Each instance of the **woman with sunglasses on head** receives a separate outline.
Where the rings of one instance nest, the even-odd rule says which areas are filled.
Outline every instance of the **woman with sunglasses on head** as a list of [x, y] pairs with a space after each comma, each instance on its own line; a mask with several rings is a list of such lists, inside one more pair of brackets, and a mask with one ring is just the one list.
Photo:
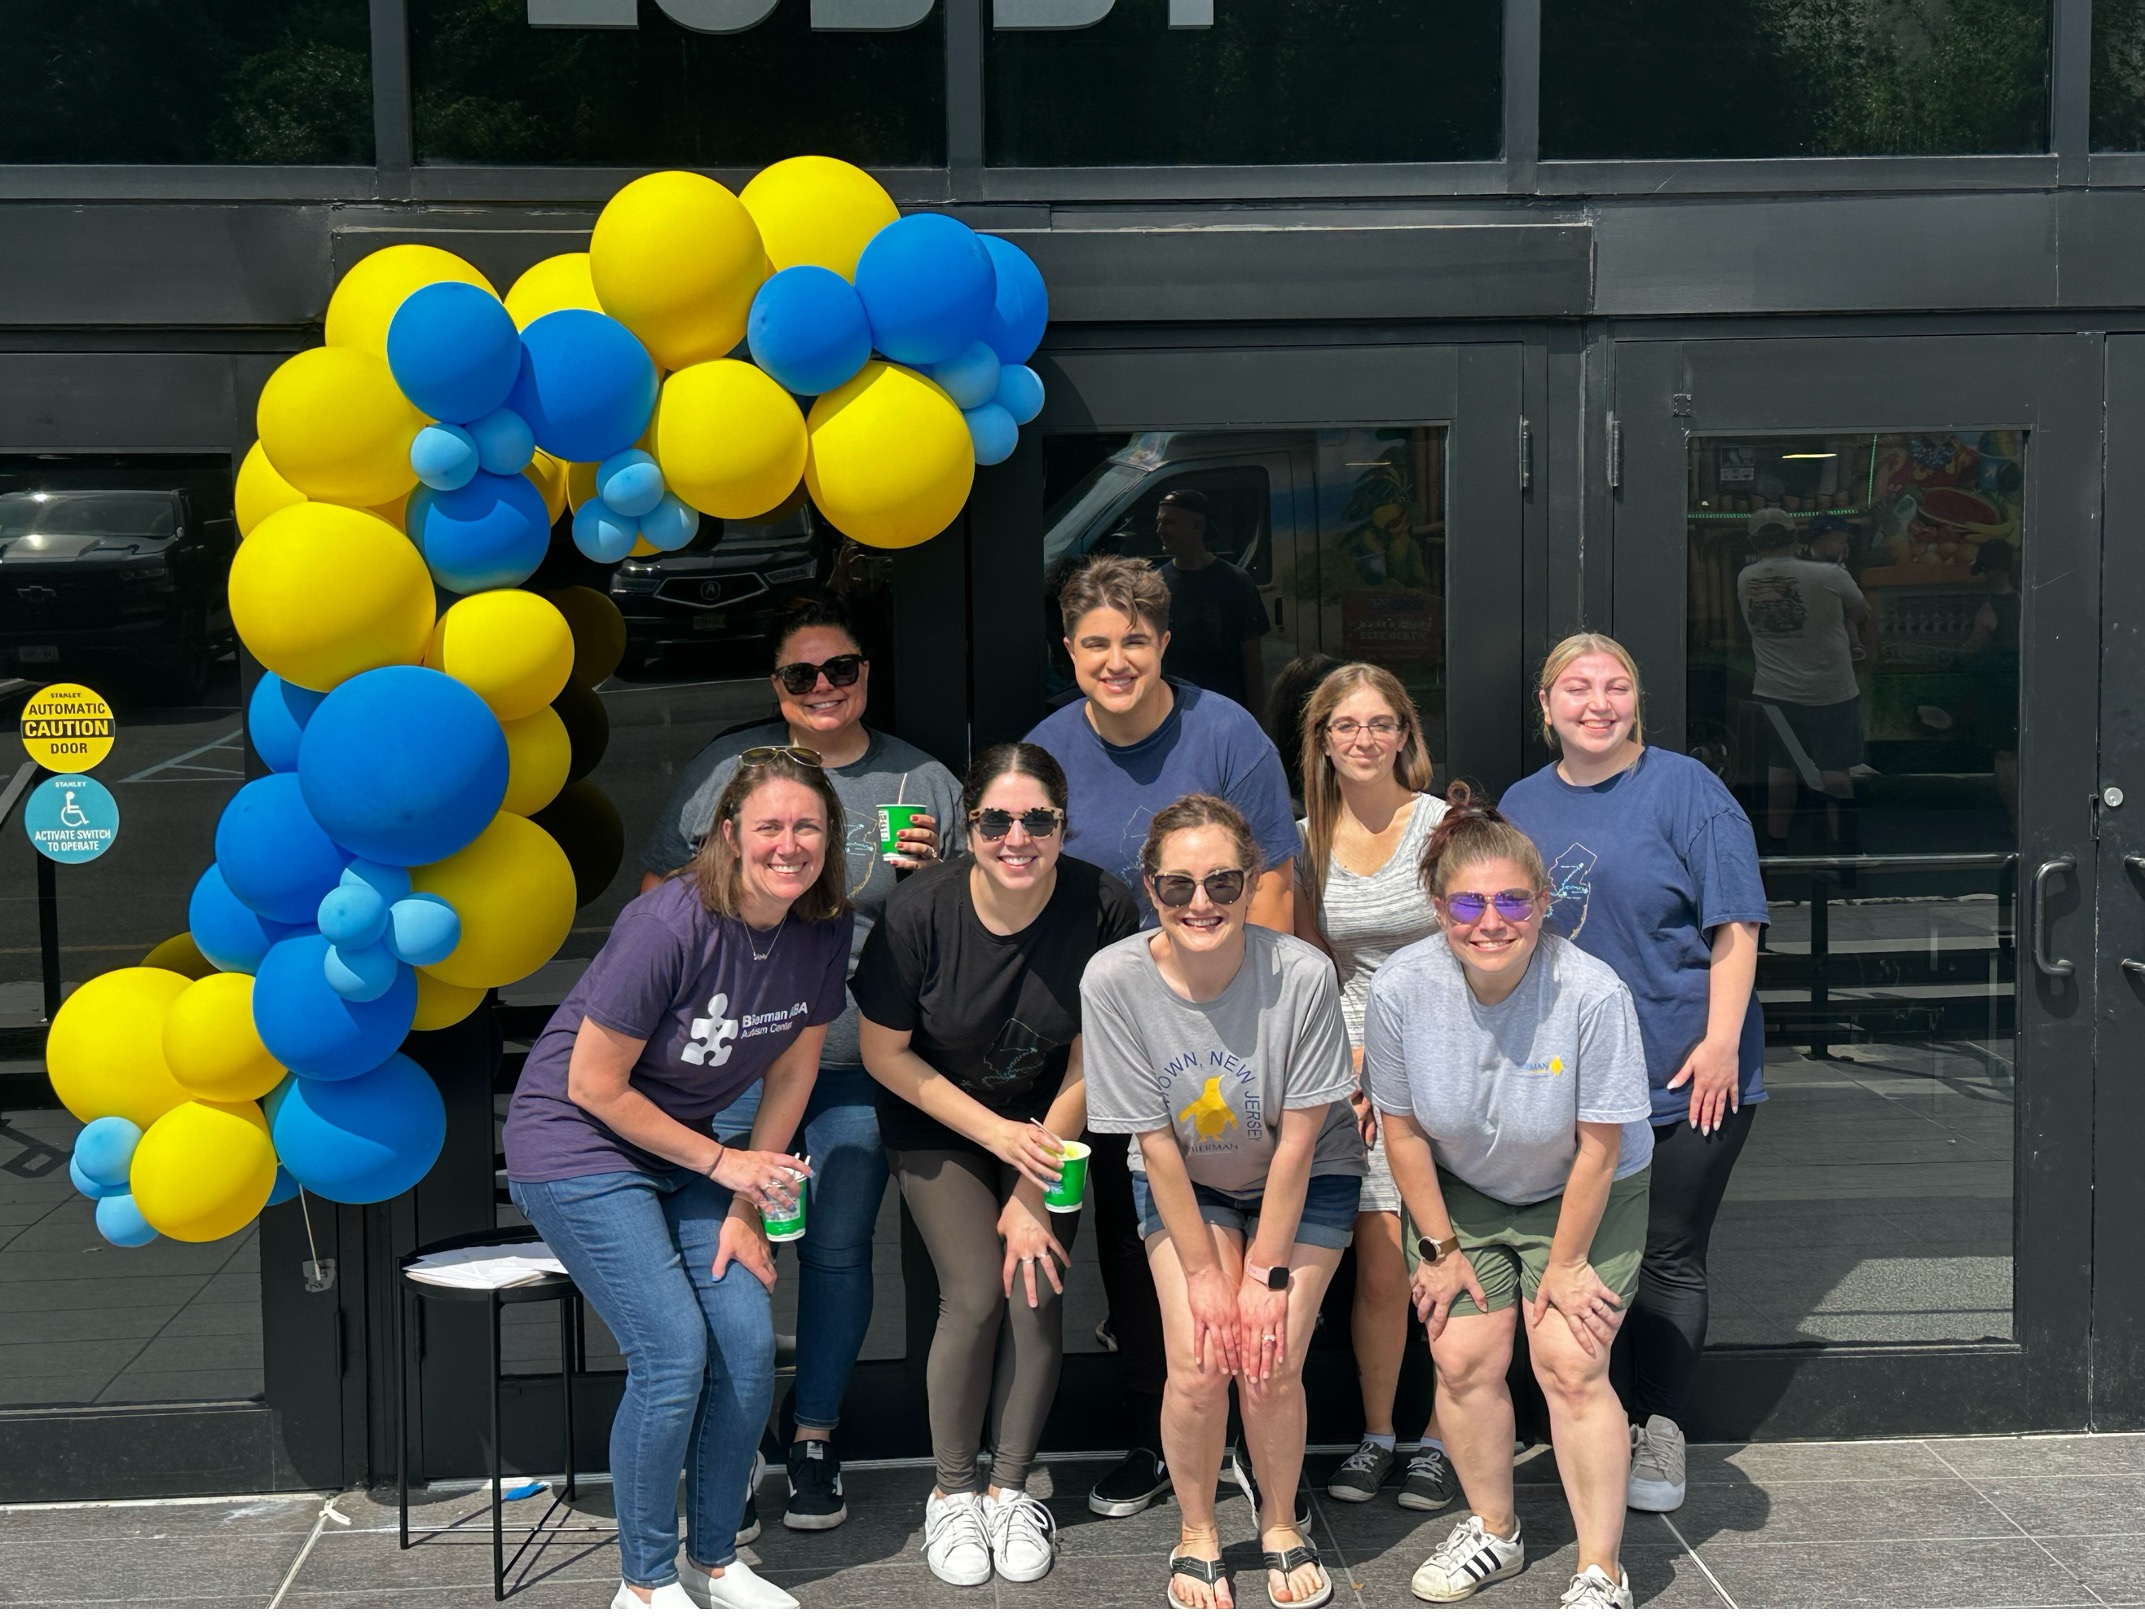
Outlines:
[[[669, 805], [644, 850], [644, 891], [690, 860], [709, 828], [713, 805], [742, 757], [781, 747], [822, 765], [844, 809], [846, 841], [833, 860], [856, 919], [849, 963], [851, 973], [899, 878], [959, 846], [959, 783], [944, 765], [896, 737], [864, 726], [871, 668], [838, 607], [809, 600], [790, 611], [777, 632], [772, 680], [781, 718], [715, 738], [685, 767]], [[799, 1150], [814, 1162], [811, 1217], [798, 1249], [800, 1281], [796, 1362], [784, 1525], [801, 1531], [834, 1528], [847, 1518], [832, 1436], [874, 1306], [871, 1243], [889, 1173], [876, 1121], [877, 1087], [862, 1067], [853, 1000], [827, 1031], [822, 1070], [803, 1121]], [[882, 857], [875, 820], [882, 804], [921, 804], [929, 809], [900, 840], [902, 856]], [[746, 1092], [715, 1122], [719, 1138], [737, 1139], [750, 1131], [758, 1093]], [[759, 1531], [756, 1508], [748, 1502], [746, 1535]]]
[[[924, 1550], [931, 1572], [953, 1585], [1040, 1580], [1053, 1566], [1055, 1522], [1025, 1486], [1060, 1374], [1063, 1275], [1078, 1213], [1046, 1211], [1043, 1192], [1058, 1183], [1063, 1142], [1077, 1140], [1085, 1125], [1080, 977], [1096, 950], [1138, 930], [1137, 908], [1122, 882], [1063, 852], [1067, 782], [1046, 750], [1024, 743], [988, 747], [971, 766], [963, 791], [969, 853], [923, 873], [896, 892], [862, 957], [853, 985], [865, 1064], [881, 1086], [880, 1127], [901, 1189], [939, 1275], [941, 1302], [926, 1375], [937, 1479], [925, 1508]], [[994, 1437], [987, 1488], [977, 1469], [987, 1412]]]
[[1621, 1405], [1608, 1377], [1610, 1347], [1635, 1289], [1647, 1218], [1647, 1172], [1652, 1150], [1643, 1052], [1631, 995], [1611, 968], [1542, 929], [1550, 884], [1540, 853], [1521, 831], [1458, 785], [1421, 858], [1422, 881], [1438, 911], [1442, 932], [1398, 950], [1373, 979], [1365, 1015], [1364, 1082], [1385, 1124], [1388, 1155], [1418, 1240], [1413, 1295], [1432, 1342], [1438, 1420], [1471, 1512], [1412, 1578], [1412, 1592], [1429, 1601], [1452, 1603], [1522, 1570], [1525, 1544], [1513, 1497], [1513, 1409], [1507, 1380], [1517, 1311], [1523, 1317], [1532, 1367], [1549, 1407], [1552, 1441], [1577, 1537], [1577, 1570], [1561, 1600], [1565, 1609], [1630, 1607], [1630, 1584], [1619, 1563], [1628, 1452]]
[[1641, 1011], [1655, 1148], [1646, 1254], [1617, 1369], [1631, 1423], [1630, 1508], [1673, 1511], [1685, 1500], [1685, 1438], [1679, 1423], [1683, 1397], [1704, 1346], [1708, 1317], [1708, 1252], [1711, 1230], [1764, 1091], [1763, 1018], [1754, 991], [1760, 931], [1768, 910], [1752, 825], [1724, 783], [1697, 760], [1643, 744], [1638, 673], [1629, 652], [1607, 636], [1579, 633], [1558, 644], [1545, 662], [1537, 691], [1544, 736], [1561, 751], [1559, 759], [1511, 788], [1502, 807], [1547, 854], [1555, 881], [1548, 927], [1612, 967], [1630, 988]]
[[1295, 1524], [1293, 1503], [1306, 1440], [1302, 1366], [1321, 1301], [1354, 1225], [1365, 1151], [1347, 1100], [1355, 1086], [1332, 964], [1310, 944], [1246, 920], [1261, 853], [1241, 812], [1219, 798], [1193, 794], [1155, 814], [1142, 853], [1145, 884], [1161, 925], [1098, 953], [1082, 981], [1089, 1129], [1129, 1136], [1134, 1202], [1161, 1306], [1168, 1365], [1162, 1420], [1163, 1449], [1183, 1517], [1179, 1543], [1170, 1561], [1169, 1603], [1176, 1609], [1229, 1609], [1237, 1604], [1222, 1558], [1213, 1502], [1233, 1380], [1261, 1494], [1258, 1525], [1272, 1604], [1311, 1609], [1331, 1600], [1334, 1584]]
[[[1413, 702], [1392, 673], [1369, 663], [1337, 667], [1316, 686], [1306, 706], [1301, 752], [1306, 807], [1295, 931], [1330, 954], [1339, 974], [1343, 1012], [1357, 1072], [1361, 1070], [1364, 1009], [1373, 975], [1395, 950], [1433, 933], [1437, 924], [1417, 868], [1423, 847], [1446, 810], [1444, 801], [1431, 793], [1432, 763]], [[1356, 1450], [1335, 1471], [1326, 1488], [1331, 1498], [1367, 1503], [1398, 1467], [1394, 1404], [1409, 1321], [1409, 1264], [1404, 1254], [1400, 1195], [1392, 1177], [1375, 1113], [1359, 1087], [1352, 1101], [1369, 1151], [1354, 1239], [1355, 1283], [1350, 1329], [1364, 1413], [1364, 1433]], [[1398, 1502], [1406, 1509], [1441, 1510], [1456, 1497], [1451, 1468], [1433, 1419], [1405, 1468]]]
[[[822, 772], [778, 753], [743, 763], [715, 802], [715, 826], [696, 860], [623, 908], [607, 940], [531, 1049], [510, 1104], [503, 1136], [511, 1196], [615, 1335], [627, 1362], [627, 1382], [612, 1430], [611, 1463], [623, 1567], [614, 1609], [796, 1607], [797, 1601], [735, 1559], [743, 1503], [773, 1391], [773, 1259], [761, 1217], [791, 1215], [807, 1166], [788, 1153], [818, 1073], [825, 1028], [843, 1008], [850, 922], [838, 861], [843, 809]], [[745, 1143], [725, 1144], [712, 1135], [711, 1119], [747, 1090], [759, 1097]], [[678, 1564], [678, 1478], [686, 1470], [687, 1560]]]

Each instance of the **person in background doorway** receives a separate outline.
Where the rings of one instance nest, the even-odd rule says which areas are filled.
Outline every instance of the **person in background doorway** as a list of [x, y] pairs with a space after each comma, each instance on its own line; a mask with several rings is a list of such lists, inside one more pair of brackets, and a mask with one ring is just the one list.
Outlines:
[[[644, 893], [693, 859], [709, 829], [712, 806], [743, 760], [779, 748], [821, 763], [843, 807], [844, 839], [832, 857], [855, 920], [849, 964], [852, 971], [900, 875], [959, 848], [959, 784], [945, 766], [899, 738], [864, 726], [871, 665], [838, 607], [808, 600], [792, 609], [778, 629], [771, 680], [780, 718], [718, 737], [684, 766], [669, 804], [643, 850]], [[784, 1524], [799, 1531], [839, 1526], [847, 1517], [833, 1435], [873, 1308], [871, 1243], [888, 1177], [876, 1110], [879, 1091], [862, 1064], [853, 1002], [827, 1029], [822, 1071], [801, 1123], [801, 1149], [815, 1164], [810, 1215], [799, 1249], [798, 1334]], [[882, 857], [876, 823], [879, 804], [926, 805], [901, 841], [902, 856]], [[761, 1096], [748, 1088], [714, 1122], [718, 1138], [735, 1141], [750, 1132]], [[755, 1505], [748, 1500], [747, 1541], [760, 1530]]]
[[1259, 717], [1266, 686], [1261, 647], [1270, 623], [1256, 584], [1242, 568], [1212, 552], [1214, 514], [1207, 496], [1188, 486], [1164, 493], [1156, 508], [1156, 531], [1167, 555], [1159, 570], [1171, 600], [1171, 634], [1164, 668], [1171, 677], [1225, 695]]
[[2015, 548], [2007, 541], [1993, 538], [1981, 544], [1970, 572], [1988, 580], [1989, 592], [1976, 609], [1973, 624], [1961, 653], [1979, 681], [1976, 705], [1978, 742], [1991, 753], [1993, 773], [2013, 835], [2018, 825], [2020, 684], [2022, 603], [2017, 588]]
[[[1373, 976], [1395, 950], [1431, 934], [1438, 923], [1418, 872], [1423, 849], [1446, 808], [1429, 790], [1434, 772], [1413, 702], [1393, 674], [1370, 663], [1342, 665], [1322, 681], [1308, 703], [1301, 754], [1307, 804], [1296, 916], [1296, 934], [1324, 949], [1335, 962], [1355, 1069], [1361, 1074], [1364, 1011]], [[1355, 1279], [1351, 1331], [1365, 1425], [1358, 1448], [1333, 1472], [1326, 1491], [1339, 1501], [1368, 1502], [1400, 1466], [1393, 1409], [1410, 1316], [1409, 1265], [1404, 1254], [1400, 1194], [1391, 1174], [1377, 1117], [1359, 1085], [1352, 1100], [1369, 1154], [1354, 1233]], [[1433, 1422], [1406, 1463], [1399, 1500], [1404, 1509], [1441, 1510], [1456, 1497], [1451, 1468]]]
[[1803, 530], [1801, 553], [1808, 559], [1834, 566], [1844, 566], [1849, 555], [1851, 531], [1845, 519], [1831, 514], [1818, 514], [1810, 520]]
[[1708, 1252], [1711, 1230], [1764, 1091], [1763, 1018], [1754, 991], [1760, 930], [1769, 916], [1755, 843], [1747, 816], [1720, 779], [1696, 760], [1643, 744], [1638, 671], [1628, 651], [1607, 636], [1581, 633], [1560, 642], [1544, 664], [1537, 691], [1544, 736], [1562, 756], [1506, 793], [1502, 811], [1534, 840], [1547, 859], [1553, 904], [1547, 926], [1616, 970], [1637, 1003], [1651, 1097], [1654, 1154], [1644, 1258], [1627, 1328], [1628, 1384], [1625, 1401], [1633, 1423], [1629, 1505], [1644, 1511], [1674, 1510], [1686, 1496], [1682, 1401], [1704, 1345], [1708, 1318]]
[[[1267, 861], [1250, 890], [1250, 920], [1283, 933], [1291, 930], [1296, 832], [1284, 772], [1273, 744], [1243, 707], [1210, 691], [1163, 676], [1163, 661], [1170, 642], [1171, 598], [1159, 574], [1142, 560], [1108, 555], [1091, 559], [1068, 578], [1058, 600], [1065, 644], [1082, 698], [1051, 713], [1025, 738], [1057, 758], [1068, 778], [1069, 820], [1064, 852], [1118, 876], [1133, 891], [1145, 925], [1155, 922], [1141, 867], [1149, 825], [1158, 810], [1186, 794], [1203, 793], [1227, 800], [1244, 816]], [[1172, 1483], [1160, 1449], [1160, 1420], [1166, 1368], [1160, 1313], [1133, 1205], [1124, 1135], [1093, 1135], [1090, 1169], [1098, 1258], [1109, 1306], [1108, 1322], [1123, 1369], [1134, 1446], [1089, 1494], [1089, 1508], [1100, 1516], [1134, 1515], [1168, 1493]]]
[[1327, 675], [1342, 665], [1341, 660], [1324, 652], [1312, 652], [1293, 659], [1284, 666], [1271, 683], [1266, 701], [1267, 729], [1284, 765], [1292, 803], [1300, 821], [1303, 812], [1305, 784], [1302, 769], [1305, 711], [1316, 688]]

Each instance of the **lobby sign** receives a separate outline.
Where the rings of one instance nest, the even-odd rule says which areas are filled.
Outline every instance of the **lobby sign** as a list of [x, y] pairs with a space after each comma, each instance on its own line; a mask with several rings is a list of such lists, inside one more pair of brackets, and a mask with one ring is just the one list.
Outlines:
[[[809, 0], [811, 28], [822, 31], [892, 32], [917, 26], [929, 16], [937, 0]], [[1112, 12], [1116, 0], [993, 0], [993, 27], [1011, 30], [1076, 30], [1098, 25]], [[782, 0], [655, 0], [662, 12], [681, 27], [704, 33], [739, 33], [753, 28], [771, 16]], [[638, 26], [638, 0], [527, 0], [527, 20], [532, 27], [554, 28], [631, 29]], [[1214, 24], [1215, 0], [1169, 0], [1170, 29], [1211, 28]]]

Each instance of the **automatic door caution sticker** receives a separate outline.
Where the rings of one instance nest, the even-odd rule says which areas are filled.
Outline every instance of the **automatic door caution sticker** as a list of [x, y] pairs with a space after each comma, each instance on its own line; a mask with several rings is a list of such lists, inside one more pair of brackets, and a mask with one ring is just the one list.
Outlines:
[[110, 703], [84, 685], [63, 683], [46, 686], [31, 697], [21, 713], [20, 736], [32, 760], [54, 772], [88, 771], [100, 765], [113, 748], [116, 731]]
[[119, 825], [119, 810], [113, 795], [100, 783], [82, 776], [59, 776], [45, 780], [30, 792], [24, 810], [24, 828], [37, 851], [57, 863], [84, 864], [103, 855], [115, 841]]

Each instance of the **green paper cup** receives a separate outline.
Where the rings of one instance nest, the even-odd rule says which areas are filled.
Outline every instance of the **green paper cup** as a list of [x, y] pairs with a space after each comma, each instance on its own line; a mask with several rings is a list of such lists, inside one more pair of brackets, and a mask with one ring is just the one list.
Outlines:
[[1086, 1182], [1091, 1148], [1081, 1141], [1064, 1142], [1061, 1160], [1061, 1176], [1058, 1186], [1045, 1191], [1043, 1199], [1045, 1207], [1054, 1212], [1071, 1212], [1080, 1210], [1084, 1206]]
[[784, 1243], [796, 1241], [806, 1233], [809, 1177], [792, 1171], [795, 1178], [795, 1210], [789, 1217], [783, 1218], [763, 1212], [763, 1227], [768, 1240], [773, 1243]]
[[909, 829], [916, 816], [930, 813], [928, 806], [916, 804], [883, 804], [877, 806], [877, 831], [880, 855], [892, 857], [899, 854], [899, 838], [902, 832]]

